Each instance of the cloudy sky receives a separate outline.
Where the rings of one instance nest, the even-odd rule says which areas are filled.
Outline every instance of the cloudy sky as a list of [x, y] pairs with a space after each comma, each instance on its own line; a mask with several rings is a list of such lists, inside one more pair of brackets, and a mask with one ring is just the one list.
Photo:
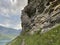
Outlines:
[[21, 29], [21, 18], [20, 20], [21, 14], [21, 10], [25, 7], [23, 6], [27, 5], [27, 0], [0, 0], [0, 26], [3, 26], [16, 29]]

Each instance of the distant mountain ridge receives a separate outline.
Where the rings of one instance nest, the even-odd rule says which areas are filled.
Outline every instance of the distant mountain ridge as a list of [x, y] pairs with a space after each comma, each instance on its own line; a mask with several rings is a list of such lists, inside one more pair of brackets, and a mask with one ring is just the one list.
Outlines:
[[6, 27], [0, 26], [0, 34], [9, 35], [15, 35], [13, 36], [18, 35], [19, 35], [21, 31], [21, 29], [17, 30], [17, 29], [8, 28]]

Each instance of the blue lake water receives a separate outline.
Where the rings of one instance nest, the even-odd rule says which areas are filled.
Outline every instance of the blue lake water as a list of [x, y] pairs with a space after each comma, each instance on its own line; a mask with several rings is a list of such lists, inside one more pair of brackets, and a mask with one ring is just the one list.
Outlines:
[[6, 40], [8, 39], [4, 40], [0, 40], [0, 45], [6, 45], [6, 43], [10, 42], [10, 40]]

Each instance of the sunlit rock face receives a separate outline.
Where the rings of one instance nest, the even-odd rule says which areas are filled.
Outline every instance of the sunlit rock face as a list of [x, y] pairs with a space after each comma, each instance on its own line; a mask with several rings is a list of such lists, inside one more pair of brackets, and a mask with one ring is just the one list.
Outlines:
[[28, 0], [28, 4], [24, 9], [22, 12], [22, 17], [21, 15], [22, 23], [23, 31], [29, 30], [29, 32], [33, 32], [31, 31], [35, 32], [41, 29], [41, 32], [45, 32], [52, 28], [56, 25], [60, 23], [60, 0]]

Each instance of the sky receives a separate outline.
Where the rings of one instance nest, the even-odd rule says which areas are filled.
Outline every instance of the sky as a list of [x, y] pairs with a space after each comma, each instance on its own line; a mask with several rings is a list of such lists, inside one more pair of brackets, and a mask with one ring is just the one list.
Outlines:
[[27, 4], [27, 0], [0, 0], [0, 26], [8, 27], [11, 28], [18, 29], [22, 29], [21, 24], [21, 17], [20, 19], [21, 15], [21, 11]]

